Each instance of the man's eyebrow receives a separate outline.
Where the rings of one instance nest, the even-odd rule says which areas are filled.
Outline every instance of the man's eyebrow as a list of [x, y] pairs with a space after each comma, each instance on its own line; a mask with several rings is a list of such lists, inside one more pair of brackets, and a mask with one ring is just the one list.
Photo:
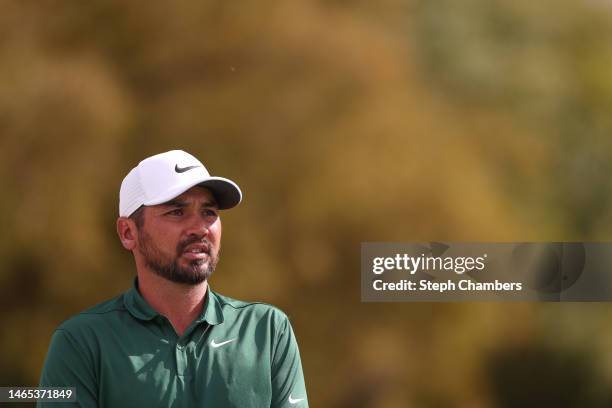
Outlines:
[[174, 199], [171, 200], [161, 204], [159, 204], [163, 206], [174, 207], [185, 207], [188, 205], [187, 202]]
[[[163, 206], [172, 207], [177, 207], [181, 208], [189, 206], [188, 202], [181, 200], [173, 199], [169, 201], [161, 204], [159, 205]], [[201, 207], [218, 207], [218, 205], [215, 200], [210, 200], [212, 201], [206, 201], [202, 203]]]
[[203, 202], [201, 207], [213, 207], [218, 208], [218, 206], [217, 202], [213, 199], [214, 200], [208, 201]]

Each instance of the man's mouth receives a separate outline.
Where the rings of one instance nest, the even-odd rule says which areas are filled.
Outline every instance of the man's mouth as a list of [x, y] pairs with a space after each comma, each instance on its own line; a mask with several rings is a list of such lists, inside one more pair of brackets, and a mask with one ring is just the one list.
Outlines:
[[202, 259], [206, 257], [210, 256], [210, 247], [205, 244], [199, 243], [197, 244], [192, 244], [187, 246], [182, 252], [187, 258], [194, 259]]
[[184, 251], [186, 252], [193, 253], [208, 253], [208, 251], [206, 249], [202, 248], [193, 248], [189, 250]]

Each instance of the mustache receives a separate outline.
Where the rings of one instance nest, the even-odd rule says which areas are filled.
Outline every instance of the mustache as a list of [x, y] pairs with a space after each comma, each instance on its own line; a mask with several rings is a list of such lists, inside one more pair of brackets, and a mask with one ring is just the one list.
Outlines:
[[208, 254], [210, 254], [212, 245], [208, 239], [204, 238], [192, 237], [194, 238], [189, 238], [179, 242], [177, 245], [177, 253], [183, 253], [187, 246], [194, 244], [203, 244], [205, 248], [204, 247], [204, 251]]

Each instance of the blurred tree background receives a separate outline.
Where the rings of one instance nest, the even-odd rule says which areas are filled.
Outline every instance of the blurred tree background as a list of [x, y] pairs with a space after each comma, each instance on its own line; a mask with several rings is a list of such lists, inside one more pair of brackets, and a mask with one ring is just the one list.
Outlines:
[[53, 327], [77, 312], [127, 290], [135, 273], [130, 254], [123, 251], [115, 235], [119, 185], [124, 175], [144, 157], [179, 147], [199, 157], [213, 173], [235, 179], [246, 195], [242, 205], [224, 214], [223, 256], [210, 284], [225, 295], [277, 304], [289, 314], [298, 337], [312, 407], [424, 407], [611, 406], [612, 350], [611, 308], [605, 304], [456, 303], [361, 304], [359, 286], [361, 241], [447, 241], [610, 240], [612, 187], [608, 180], [612, 167], [612, 2], [605, 1], [378, 0], [145, 2], [108, 0], [56, 1], [3, 0], [0, 15], [0, 178], [2, 185], [0, 293], [2, 332], [0, 339], [0, 385], [36, 385]]

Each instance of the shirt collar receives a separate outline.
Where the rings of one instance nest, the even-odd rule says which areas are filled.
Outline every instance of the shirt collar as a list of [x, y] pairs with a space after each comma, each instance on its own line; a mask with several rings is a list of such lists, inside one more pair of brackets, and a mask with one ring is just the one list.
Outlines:
[[[141, 295], [138, 289], [138, 278], [136, 277], [132, 288], [127, 291], [124, 296], [124, 304], [126, 308], [135, 318], [148, 321], [153, 319], [160, 315], [157, 311], [152, 308]], [[222, 308], [217, 295], [208, 286], [205, 303], [202, 311], [200, 315], [194, 322], [199, 323], [205, 321], [213, 326], [222, 323], [224, 320]]]
[[125, 294], [124, 299], [124, 303], [127, 310], [136, 318], [143, 320], [151, 320], [160, 315], [160, 314], [149, 305], [141, 295], [138, 289], [138, 279], [137, 276], [134, 280], [133, 287], [128, 290]]
[[217, 295], [211, 289], [209, 285], [207, 289], [207, 294], [204, 306], [201, 314], [196, 320], [197, 323], [204, 321], [211, 325], [216, 325], [224, 322], [224, 318], [222, 308]]

